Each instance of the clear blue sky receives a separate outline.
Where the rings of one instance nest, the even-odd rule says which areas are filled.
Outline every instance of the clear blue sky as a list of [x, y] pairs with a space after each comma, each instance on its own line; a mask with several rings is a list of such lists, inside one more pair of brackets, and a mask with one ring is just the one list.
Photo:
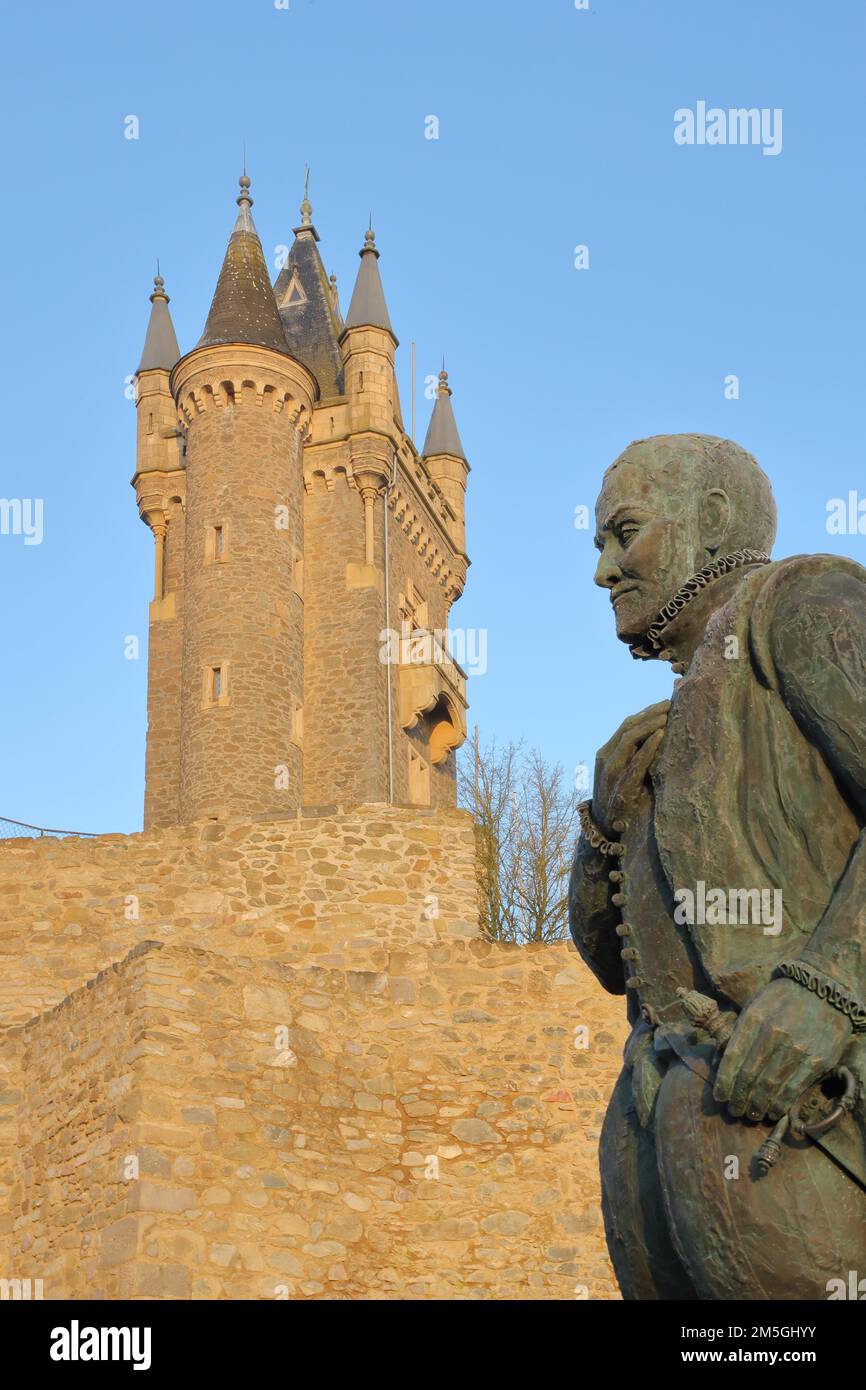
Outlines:
[[[7, 11], [2, 102], [7, 152], [0, 498], [44, 498], [44, 543], [0, 535], [4, 671], [0, 701], [0, 816], [87, 830], [139, 829], [143, 799], [147, 608], [152, 582], [152, 538], [137, 518], [133, 490], [135, 411], [123, 390], [143, 345], [155, 257], [159, 254], [182, 349], [199, 337], [233, 219], [242, 143], [246, 142], [258, 226], [268, 258], [296, 225], [305, 163], [327, 268], [337, 272], [345, 308], [371, 208], [407, 402], [409, 341], [417, 340], [419, 376], [435, 372], [445, 350], [471, 473], [468, 515], [472, 571], [454, 623], [489, 630], [489, 671], [471, 684], [472, 713], [486, 736], [524, 738], [570, 769], [591, 756], [624, 717], [669, 691], [669, 669], [635, 664], [614, 638], [608, 599], [592, 587], [592, 532], [574, 530], [574, 507], [593, 503], [603, 467], [634, 437], [693, 429], [733, 437], [755, 453], [773, 480], [782, 517], [777, 554], [836, 549], [866, 560], [866, 536], [827, 536], [826, 501], [866, 487], [863, 458], [863, 7], [859, 0], [593, 0], [587, 13], [568, 0], [436, 0], [292, 0], [286, 12], [267, 0], [153, 0], [146, 6], [46, 3]], [[783, 152], [767, 158], [758, 147], [677, 146], [673, 112], [697, 104], [783, 108]], [[142, 660], [125, 660], [124, 638], [140, 635]], [[723, 379], [740, 376], [740, 400], [725, 400]], [[589, 246], [590, 269], [574, 269], [575, 245]], [[140, 139], [124, 139], [125, 116], [140, 118]], [[424, 139], [426, 116], [439, 116], [440, 140]]]

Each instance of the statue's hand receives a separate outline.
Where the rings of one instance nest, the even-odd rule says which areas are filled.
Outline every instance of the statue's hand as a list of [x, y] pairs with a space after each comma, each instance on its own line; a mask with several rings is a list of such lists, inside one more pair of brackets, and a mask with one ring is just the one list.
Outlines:
[[756, 1121], [768, 1117], [772, 1123], [782, 1117], [809, 1086], [837, 1065], [851, 1035], [852, 1025], [844, 1014], [791, 979], [775, 979], [756, 995], [739, 1017], [719, 1067], [713, 1093], [717, 1102], [727, 1102], [729, 1113]]
[[625, 720], [618, 730], [596, 755], [592, 809], [594, 821], [610, 836], [616, 836], [615, 823], [627, 824], [636, 810], [644, 790], [644, 782], [664, 736], [670, 704], [667, 699]]

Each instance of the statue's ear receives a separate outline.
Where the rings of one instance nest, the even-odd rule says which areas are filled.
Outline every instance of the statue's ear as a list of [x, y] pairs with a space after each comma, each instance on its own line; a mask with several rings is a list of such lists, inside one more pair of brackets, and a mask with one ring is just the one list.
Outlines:
[[705, 493], [702, 499], [700, 513], [701, 542], [712, 558], [722, 547], [730, 527], [732, 512], [731, 502], [726, 492], [722, 489], [714, 489]]

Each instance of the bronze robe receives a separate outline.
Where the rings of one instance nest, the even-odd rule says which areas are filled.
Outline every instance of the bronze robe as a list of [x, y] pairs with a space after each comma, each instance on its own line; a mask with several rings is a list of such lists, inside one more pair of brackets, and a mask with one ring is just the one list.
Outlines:
[[[802, 959], [866, 1002], [866, 705], [866, 569], [839, 556], [794, 557], [747, 572], [727, 603], [713, 614], [689, 668], [674, 690], [666, 733], [652, 776], [653, 802], [647, 849], [632, 854], [637, 874], [630, 872], [628, 833], [623, 864], [632, 936], [616, 937], [607, 871], [612, 867], [581, 842], [575, 857], [571, 896], [572, 931], [579, 950], [608, 991], [629, 993], [629, 1017], [638, 1024], [626, 1049], [627, 1067], [612, 1101], [605, 1141], [610, 1169], [605, 1186], [605, 1215], [612, 1255], [626, 1297], [685, 1296], [673, 1274], [675, 1293], [652, 1290], [653, 1270], [672, 1262], [668, 1235], [699, 1297], [771, 1296], [813, 1296], [811, 1278], [822, 1280], [840, 1248], [838, 1231], [818, 1229], [803, 1245], [802, 1261], [786, 1253], [788, 1274], [768, 1263], [744, 1285], [729, 1273], [739, 1236], [729, 1220], [731, 1188], [711, 1177], [724, 1154], [754, 1152], [761, 1129], [717, 1115], [698, 1078], [669, 1074], [655, 1136], [640, 1140], [634, 1127], [634, 1095], [643, 1125], [652, 1106], [653, 1081], [641, 1115], [641, 1094], [651, 1062], [638, 1004], [671, 1005], [673, 976], [716, 997], [721, 1007], [741, 1009], [772, 979], [779, 963]], [[709, 889], [782, 891], [782, 931], [773, 936], [754, 923], [674, 923], [675, 893], [701, 883]], [[785, 1215], [782, 1184], [753, 1188], [741, 1216], [754, 1224], [754, 1262], [761, 1260], [760, 1227], [768, 1222], [780, 1247], [796, 1245], [804, 1221]], [[821, 1165], [832, 1161], [813, 1151], [782, 1158], [790, 1212], [800, 1205], [793, 1192], [801, 1173], [803, 1211], [814, 1210]], [[856, 1033], [842, 1059], [861, 1080], [858, 1115], [844, 1124], [855, 1129], [854, 1148], [862, 1161], [866, 1072], [864, 1034]], [[638, 1209], [652, 1204], [657, 1166], [669, 1232], [651, 1218], [639, 1241], [631, 1235]], [[712, 1243], [691, 1217], [701, 1203], [719, 1212]], [[852, 1189], [850, 1210], [837, 1212], [843, 1227], [862, 1229], [862, 1203]], [[641, 935], [649, 948], [649, 972], [641, 961]], [[651, 977], [664, 954], [672, 966]]]

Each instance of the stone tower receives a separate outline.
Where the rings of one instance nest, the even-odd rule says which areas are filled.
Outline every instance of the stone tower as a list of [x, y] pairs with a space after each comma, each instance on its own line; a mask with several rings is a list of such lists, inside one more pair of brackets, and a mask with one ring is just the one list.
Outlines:
[[403, 423], [394, 363], [398, 346], [385, 299], [374, 232], [367, 231], [348, 315], [342, 319], [334, 278], [326, 273], [307, 195], [288, 257], [272, 289], [250, 209], [249, 180], [243, 176], [237, 217], [202, 337], [192, 351], [181, 357], [159, 279], [138, 380], [138, 464], [134, 479], [140, 512], [155, 536], [157, 573], [150, 625], [146, 825], [294, 816], [302, 809], [371, 803], [448, 807], [455, 802], [455, 752], [466, 732], [466, 677], [450, 654], [447, 635], [452, 604], [464, 588], [467, 567], [464, 501], [468, 467], [455, 423], [447, 378], [442, 376], [424, 451], [420, 455]]

